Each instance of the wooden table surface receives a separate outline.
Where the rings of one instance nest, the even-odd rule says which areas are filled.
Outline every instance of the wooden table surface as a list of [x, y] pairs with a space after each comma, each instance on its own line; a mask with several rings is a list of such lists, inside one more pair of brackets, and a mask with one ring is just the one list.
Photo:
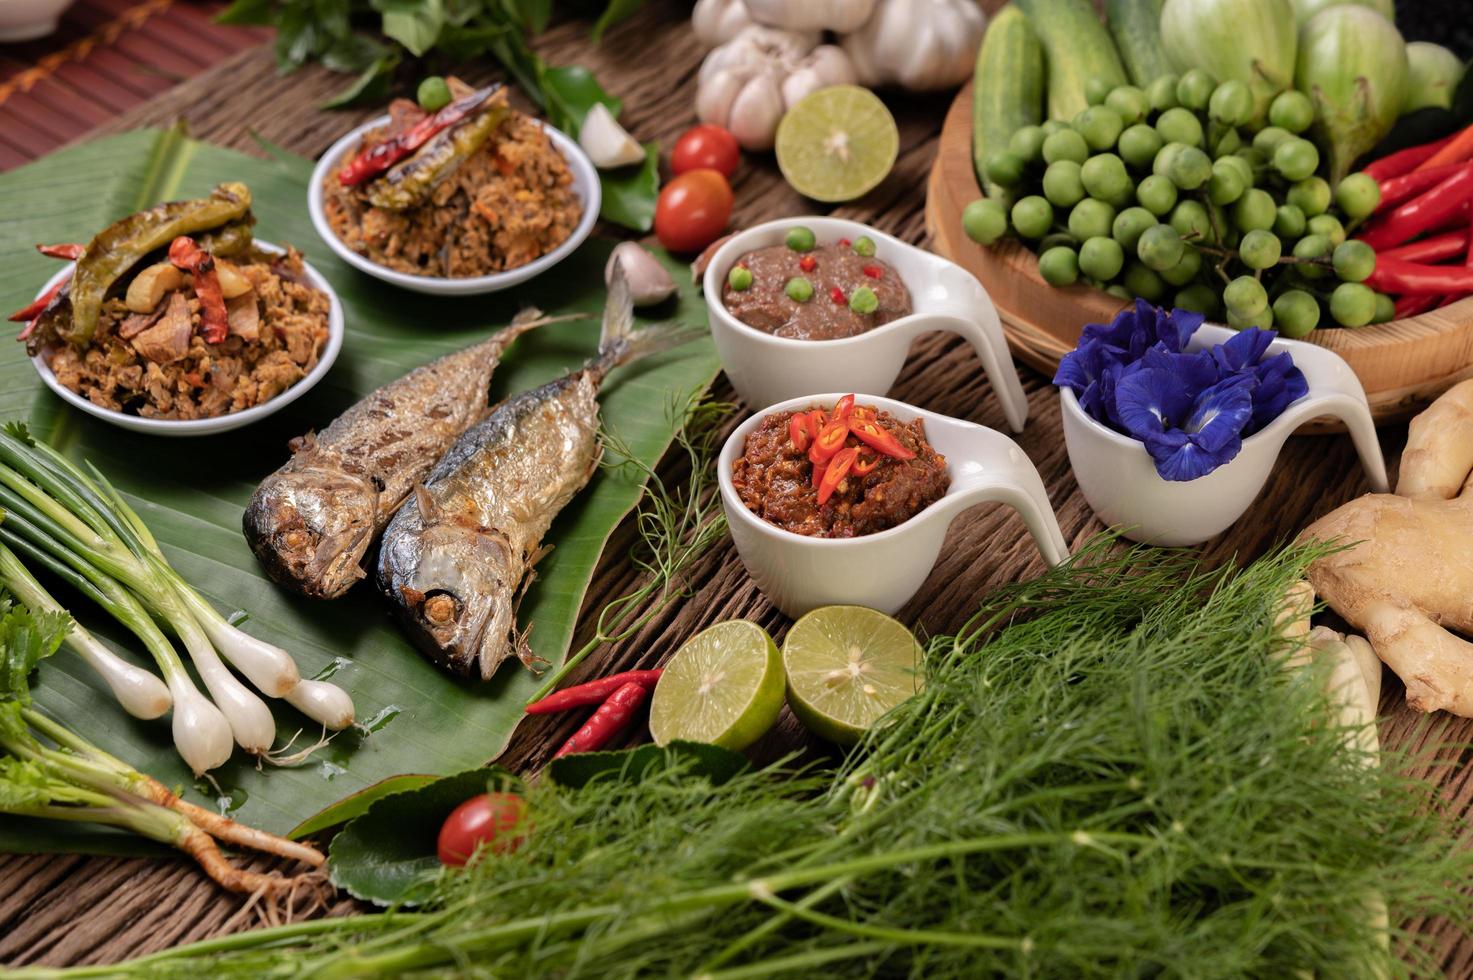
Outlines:
[[[0, 856], [0, 965], [106, 963], [176, 944], [249, 928], [257, 914], [240, 899], [216, 889], [184, 859], [108, 859], [63, 856]], [[193, 135], [252, 153], [253, 133], [310, 157], [378, 109], [327, 113], [317, 107], [344, 80], [313, 68], [285, 78], [277, 76], [269, 45], [243, 53], [97, 130], [100, 134], [185, 119]], [[702, 54], [688, 28], [689, 3], [655, 0], [633, 20], [611, 32], [599, 49], [587, 43], [587, 23], [560, 24], [537, 42], [549, 62], [583, 64], [626, 101], [625, 121], [640, 140], [669, 140], [693, 122], [694, 77]], [[1327, 511], [1368, 489], [1348, 440], [1342, 437], [1298, 437], [1290, 441], [1264, 492], [1234, 528], [1202, 549], [1209, 561], [1249, 560]], [[932, 634], [957, 629], [992, 586], [1041, 573], [1044, 565], [1014, 512], [986, 504], [956, 519], [936, 570], [900, 618]], [[695, 631], [733, 616], [755, 619], [779, 637], [788, 624], [749, 582], [729, 541], [713, 548], [690, 577], [692, 597], [657, 617], [640, 634], [589, 659], [583, 675], [657, 664]], [[924, 244], [924, 188], [948, 97], [890, 97], [902, 133], [899, 159], [892, 175], [866, 198], [834, 210], [836, 215], [868, 222], [907, 241]], [[1006, 430], [1002, 414], [969, 347], [932, 337], [919, 341], [892, 395], [936, 411]], [[1076, 546], [1102, 528], [1079, 493], [1064, 450], [1056, 395], [1046, 378], [1024, 368], [1032, 415], [1019, 441], [1041, 473], [1067, 539]], [[770, 158], [749, 157], [735, 180], [736, 226], [817, 210], [785, 185]], [[1388, 743], [1408, 746], [1473, 743], [1473, 723], [1445, 716], [1427, 719], [1403, 708], [1401, 686], [1387, 673], [1381, 730]], [[592, 614], [639, 579], [627, 558], [630, 530], [626, 523], [607, 550], [584, 608], [574, 647], [585, 641]], [[536, 768], [571, 731], [577, 720], [543, 715], [522, 726], [501, 761], [519, 769]], [[1421, 921], [1404, 924], [1423, 935], [1450, 976], [1473, 976], [1473, 941], [1450, 922]], [[1451, 809], [1461, 813], [1473, 803], [1473, 789], [1458, 751], [1444, 750], [1418, 767], [1417, 774], [1440, 782]], [[774, 752], [805, 737], [787, 714], [759, 751]], [[1381, 438], [1391, 462], [1399, 451], [1405, 432], [1387, 428]], [[490, 77], [494, 68], [485, 64], [465, 71], [470, 78]], [[333, 911], [349, 911], [355, 904], [344, 898]]]

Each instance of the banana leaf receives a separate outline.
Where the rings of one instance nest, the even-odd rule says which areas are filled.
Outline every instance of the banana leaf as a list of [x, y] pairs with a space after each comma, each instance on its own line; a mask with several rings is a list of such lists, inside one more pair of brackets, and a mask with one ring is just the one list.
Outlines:
[[[167, 719], [143, 723], [127, 716], [81, 662], [64, 651], [43, 665], [35, 689], [36, 702], [96, 743], [192, 797], [272, 832], [285, 832], [334, 802], [400, 773], [447, 774], [485, 763], [503, 751], [538, 680], [512, 659], [489, 683], [455, 680], [414, 653], [368, 582], [331, 604], [297, 598], [276, 587], [263, 575], [240, 533], [241, 511], [258, 481], [286, 460], [288, 439], [324, 425], [364, 393], [439, 355], [477, 341], [529, 303], [550, 312], [601, 311], [604, 296], [602, 269], [612, 243], [592, 240], [555, 270], [509, 293], [453, 300], [421, 296], [393, 288], [340, 263], [314, 233], [305, 204], [311, 161], [280, 152], [267, 161], [192, 140], [177, 131], [140, 130], [62, 151], [0, 178], [0, 306], [7, 311], [26, 305], [56, 264], [33, 251], [37, 242], [85, 241], [112, 219], [158, 201], [204, 194], [220, 180], [245, 180], [253, 190], [260, 239], [296, 245], [333, 285], [345, 306], [348, 336], [338, 363], [316, 389], [266, 421], [228, 434], [177, 440], [130, 433], [72, 409], [45, 390], [18, 343], [0, 343], [0, 420], [21, 419], [70, 457], [95, 461], [154, 531], [175, 567], [224, 611], [245, 610], [245, 629], [291, 650], [306, 676], [330, 676], [353, 695], [359, 718], [373, 731], [345, 731], [298, 768], [258, 767], [242, 753], [213, 774], [219, 788], [194, 780], [172, 749]], [[553, 545], [520, 609], [534, 651], [556, 665], [565, 657], [582, 598], [607, 538], [637, 503], [643, 487], [630, 467], [604, 468], [554, 525], [547, 540]], [[601, 396], [604, 423], [650, 465], [668, 448], [678, 423], [672, 404], [711, 382], [719, 365], [709, 338], [619, 370]], [[542, 329], [518, 341], [495, 376], [494, 397], [527, 389], [575, 368], [597, 348], [597, 317]], [[73, 826], [58, 834], [32, 822], [0, 819], [0, 850], [118, 850], [115, 836], [90, 840]], [[105, 616], [42, 575], [80, 620], [137, 663], [144, 657]], [[661, 316], [705, 326], [705, 310], [682, 273], [682, 293]], [[301, 745], [317, 735], [305, 718], [278, 704], [278, 743], [302, 729]]]

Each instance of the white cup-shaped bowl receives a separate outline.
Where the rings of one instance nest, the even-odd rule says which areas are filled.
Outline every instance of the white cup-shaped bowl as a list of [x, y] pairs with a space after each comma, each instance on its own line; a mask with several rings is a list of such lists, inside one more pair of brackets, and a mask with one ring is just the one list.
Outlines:
[[[749, 406], [766, 405], [823, 391], [842, 390], [870, 396], [885, 395], [893, 385], [915, 337], [932, 332], [950, 332], [965, 338], [974, 347], [1013, 431], [1021, 431], [1027, 418], [1028, 404], [991, 297], [973, 275], [951, 262], [863, 224], [838, 218], [800, 217], [770, 221], [733, 235], [713, 256], [704, 275], [703, 286], [713, 338], [725, 371], [736, 391]], [[817, 341], [777, 337], [741, 322], [727, 310], [721, 298], [728, 273], [742, 256], [756, 249], [781, 244], [792, 227], [811, 228], [821, 245], [866, 236], [877, 242], [876, 258], [892, 266], [911, 294], [913, 313], [855, 337]]]
[[568, 238], [548, 253], [522, 266], [477, 277], [455, 278], [415, 275], [387, 268], [354, 251], [335, 234], [326, 218], [323, 203], [323, 185], [330, 175], [335, 174], [360, 145], [364, 134], [389, 123], [389, 115], [383, 115], [367, 122], [345, 135], [325, 151], [314, 169], [309, 187], [308, 202], [310, 217], [319, 236], [343, 260], [361, 271], [391, 284], [417, 292], [443, 296], [477, 295], [503, 290], [525, 282], [550, 269], [575, 251], [588, 237], [596, 223], [601, 206], [601, 187], [597, 170], [575, 139], [546, 124], [542, 125], [555, 147], [567, 161], [573, 182], [573, 189], [582, 204], [583, 212], [578, 224]]
[[[98, 406], [83, 396], [61, 385], [41, 354], [34, 356], [31, 361], [45, 385], [73, 407], [124, 429], [155, 435], [179, 437], [208, 435], [233, 430], [258, 421], [278, 411], [302, 396], [324, 378], [341, 351], [345, 334], [344, 314], [339, 298], [326, 279], [304, 260], [304, 272], [310, 284], [329, 297], [329, 336], [313, 369], [298, 382], [269, 400], [241, 411], [205, 419], [177, 420], [145, 418]], [[73, 266], [69, 265], [49, 279], [37, 296], [41, 295], [63, 278], [70, 276]], [[281, 254], [285, 249], [257, 239], [255, 246], [265, 252]]]
[[1008, 437], [989, 428], [934, 413], [885, 397], [864, 396], [859, 403], [883, 409], [900, 420], [924, 419], [927, 440], [946, 458], [951, 484], [943, 497], [900, 525], [880, 532], [851, 538], [831, 539], [800, 535], [772, 525], [745, 508], [733, 484], [733, 465], [744, 453], [747, 436], [770, 414], [816, 407], [831, 409], [842, 395], [831, 393], [790, 399], [764, 409], [740, 425], [725, 442], [718, 461], [720, 494], [732, 536], [745, 567], [768, 598], [785, 614], [795, 618], [815, 608], [835, 604], [863, 605], [891, 615], [913, 597], [935, 564], [951, 521], [965, 509], [991, 500], [1017, 509], [1047, 562], [1053, 566], [1067, 558], [1068, 548], [1038, 473], [1021, 448]]
[[[1260, 431], [1244, 440], [1239, 455], [1205, 476], [1189, 481], [1167, 481], [1160, 477], [1142, 442], [1107, 427], [1086, 414], [1071, 389], [1061, 388], [1062, 421], [1068, 455], [1079, 487], [1096, 515], [1107, 525], [1119, 527], [1127, 538], [1154, 545], [1181, 546], [1200, 544], [1225, 530], [1247, 510], [1264, 486], [1286, 440], [1295, 429], [1317, 417], [1333, 416], [1345, 421], [1375, 492], [1388, 492], [1386, 468], [1362, 386], [1347, 363], [1331, 350], [1299, 341], [1278, 338], [1269, 346], [1269, 356], [1288, 351], [1307, 380], [1308, 392]], [[1204, 323], [1195, 333], [1187, 349], [1198, 350], [1227, 341], [1237, 332], [1225, 326]]]

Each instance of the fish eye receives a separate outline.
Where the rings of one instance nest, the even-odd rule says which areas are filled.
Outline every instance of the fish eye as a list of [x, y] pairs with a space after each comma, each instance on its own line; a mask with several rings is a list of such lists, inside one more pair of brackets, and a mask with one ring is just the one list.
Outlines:
[[310, 547], [313, 543], [313, 535], [309, 530], [299, 527], [294, 527], [283, 532], [280, 536], [280, 544], [283, 550], [298, 551]]
[[427, 622], [436, 627], [441, 627], [451, 624], [459, 617], [461, 604], [455, 595], [445, 590], [434, 590], [426, 594], [421, 609], [421, 613]]

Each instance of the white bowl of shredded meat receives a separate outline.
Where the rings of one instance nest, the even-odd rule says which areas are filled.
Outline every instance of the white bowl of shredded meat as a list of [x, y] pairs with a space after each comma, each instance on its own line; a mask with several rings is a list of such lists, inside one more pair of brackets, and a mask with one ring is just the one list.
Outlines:
[[[365, 139], [386, 131], [397, 118], [393, 111], [357, 127], [333, 144], [317, 162], [309, 187], [309, 213], [319, 236], [343, 261], [385, 282], [420, 293], [447, 296], [479, 295], [513, 287], [546, 272], [576, 250], [592, 232], [602, 203], [598, 172], [576, 140], [541, 121], [513, 112], [506, 124], [508, 155], [499, 154], [492, 140], [437, 186], [427, 202], [396, 210], [373, 207], [351, 188], [341, 187], [338, 174], [364, 147]], [[405, 111], [419, 111], [407, 100], [398, 101]], [[477, 183], [476, 173], [484, 171], [485, 180]]]
[[[150, 402], [146, 415], [126, 408], [100, 386], [81, 382], [86, 375], [85, 355], [55, 346], [36, 352], [31, 361], [47, 388], [77, 409], [125, 429], [160, 436], [198, 436], [219, 433], [243, 427], [275, 413], [311, 390], [329, 371], [341, 350], [345, 333], [345, 319], [339, 298], [325, 278], [304, 260], [300, 260], [299, 281], [292, 285], [319, 293], [326, 301], [326, 337], [309, 339], [312, 349], [304, 354], [283, 352], [286, 359], [294, 359], [292, 368], [272, 378], [270, 365], [263, 365], [250, 398], [236, 394], [245, 387], [234, 377], [229, 405], [222, 394], [218, 404], [205, 401], [205, 395], [190, 401], [188, 412], [180, 402], [177, 413], [197, 417], [160, 417], [171, 413]], [[258, 240], [252, 245], [261, 256], [290, 258], [294, 255], [285, 248]], [[43, 295], [72, 274], [72, 264], [49, 279], [37, 296]], [[213, 386], [215, 370], [227, 364], [230, 353], [223, 351], [212, 366], [202, 391]], [[170, 312], [162, 302], [164, 309], [145, 330], [162, 327]], [[258, 321], [258, 328], [270, 327], [268, 308], [266, 321]], [[191, 344], [199, 338], [189, 339], [187, 332], [184, 341]]]

